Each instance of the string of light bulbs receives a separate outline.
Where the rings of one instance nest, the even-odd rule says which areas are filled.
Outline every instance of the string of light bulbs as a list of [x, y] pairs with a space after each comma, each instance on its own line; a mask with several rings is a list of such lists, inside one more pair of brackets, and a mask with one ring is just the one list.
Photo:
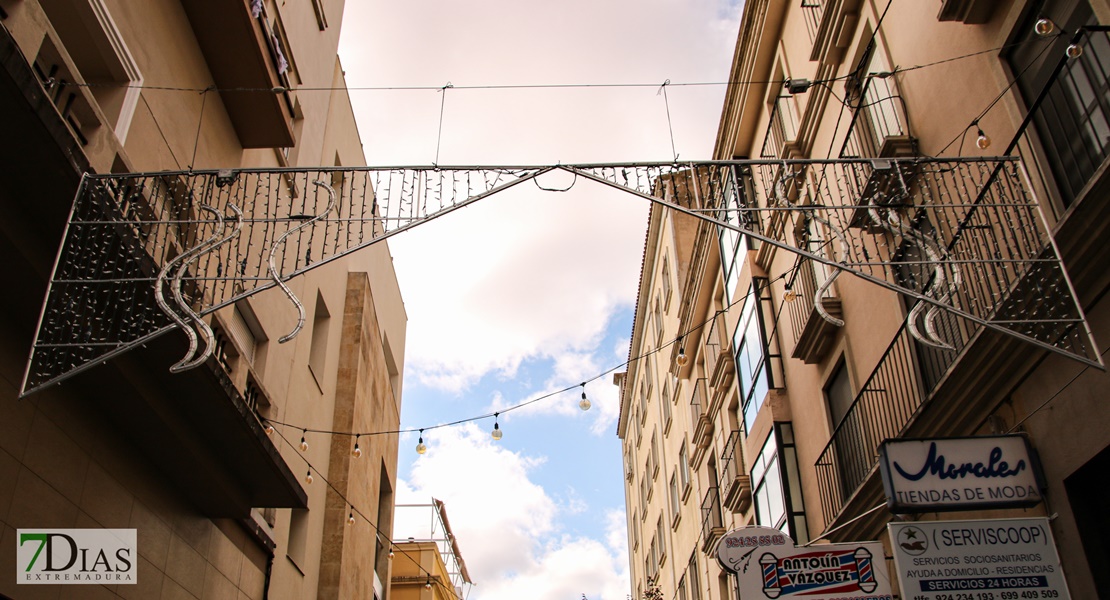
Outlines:
[[[263, 424], [266, 434], [272, 436], [276, 430], [275, 425], [302, 432], [298, 447], [302, 454], [309, 449], [308, 434], [317, 434], [353, 437], [354, 443], [351, 452], [352, 457], [359, 458], [363, 453], [359, 445], [359, 438], [382, 435], [397, 435], [409, 433], [418, 433], [418, 440], [415, 450], [418, 454], [425, 454], [428, 449], [423, 437], [424, 432], [494, 418], [494, 425], [490, 432], [493, 439], [498, 441], [502, 439], [504, 433], [498, 421], [501, 415], [563, 394], [576, 389], [582, 389], [578, 405], [582, 411], [587, 411], [593, 406], [587, 395], [585, 386], [630, 365], [635, 362], [641, 361], [679, 343], [679, 351], [675, 361], [681, 368], [688, 360], [684, 344], [685, 337], [702, 329], [713, 321], [717, 315], [745, 302], [758, 292], [758, 286], [752, 286], [745, 295], [725, 306], [708, 319], [687, 329], [665, 343], [610, 368], [575, 385], [571, 385], [495, 411], [439, 424], [389, 430], [355, 432], [313, 428], [256, 415]], [[771, 285], [790, 276], [804, 263], [797, 263], [782, 274], [767, 281], [766, 285], [769, 290]]]
[[[388, 538], [377, 524], [364, 514], [361, 510], [356, 508], [348, 498], [310, 462], [303, 452], [307, 450], [307, 443], [303, 434], [299, 446], [302, 451], [300, 455], [307, 468], [305, 483], [311, 485], [316, 481], [313, 472], [349, 507], [349, 514], [346, 522], [349, 527], [357, 523], [356, 515], [371, 526], [375, 532], [375, 536], [380, 542], [384, 537], [389, 546], [387, 556], [389, 560], [393, 560], [397, 551], [409, 559], [426, 578], [425, 589], [431, 589], [433, 583], [443, 588], [445, 592], [454, 593], [454, 590], [448, 587], [433, 573], [421, 565], [420, 561], [401, 547], [394, 544], [393, 540]], [[288, 446], [294, 446], [282, 432], [276, 432], [280, 439]], [[355, 450], [355, 458], [362, 456], [356, 441]], [[270, 434], [275, 433], [268, 430]]]
[[[288, 91], [303, 92], [325, 91], [372, 92], [405, 91], [429, 91], [442, 92], [446, 86], [453, 90], [504, 90], [610, 88], [645, 88], [658, 90], [663, 83], [656, 82], [550, 83], [526, 84], [418, 85], [346, 86], [300, 86], [293, 88], [279, 87], [223, 87], [209, 86], [205, 87], [109, 82], [78, 82], [53, 80], [57, 85], [92, 88], [108, 88], [201, 93], [209, 92], [232, 93], [283, 93]], [[919, 70], [1002, 50], [1017, 45], [1028, 43], [1032, 40], [1021, 40], [997, 47], [963, 54], [927, 63], [895, 68], [892, 74]], [[716, 81], [699, 81], [677, 82], [667, 79], [665, 85], [669, 87], [714, 87], [736, 85], [766, 85], [783, 83], [782, 79], [747, 79]], [[811, 83], [831, 83], [845, 79], [848, 75], [816, 80]]]
[[[1050, 40], [1068, 35], [1078, 35], [1083, 28], [1073, 33], [1063, 29], [1058, 29], [1054, 22], [1042, 16], [1034, 25], [1036, 36], [1002, 47], [1006, 48], [1026, 43], [1049, 41], [1008, 83], [984, 109], [956, 136], [937, 152], [935, 156], [940, 156], [958, 140], [960, 144], [956, 156], [963, 156], [963, 144], [968, 132], [974, 129], [976, 133], [975, 145], [983, 151], [990, 147], [992, 141], [989, 135], [982, 128], [980, 122], [1007, 94], [1034, 64], [1036, 64], [1052, 45]], [[1082, 47], [1075, 43], [1070, 43], [1065, 50], [1066, 56], [1070, 59], [1075, 59], [1082, 55]]]

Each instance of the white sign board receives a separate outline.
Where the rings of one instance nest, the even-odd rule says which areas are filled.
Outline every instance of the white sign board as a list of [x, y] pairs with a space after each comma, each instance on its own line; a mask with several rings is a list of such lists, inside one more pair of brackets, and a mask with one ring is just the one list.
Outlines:
[[889, 527], [902, 598], [906, 600], [1022, 600], [1038, 598], [1066, 599], [1070, 598], [1047, 518], [1020, 519], [889, 523]]
[[1039, 503], [1042, 499], [1038, 470], [1026, 438], [1020, 435], [916, 440], [886, 440], [880, 447], [880, 468], [890, 511], [897, 513], [910, 513], [1029, 506]]
[[819, 544], [807, 547], [796, 547], [792, 539], [780, 531], [765, 527], [752, 526], [733, 530], [723, 537], [717, 547], [718, 562], [726, 569], [736, 574], [741, 598], [748, 600], [763, 598], [774, 600], [800, 598], [808, 600], [893, 600], [882, 544], [878, 542], [839, 544]]

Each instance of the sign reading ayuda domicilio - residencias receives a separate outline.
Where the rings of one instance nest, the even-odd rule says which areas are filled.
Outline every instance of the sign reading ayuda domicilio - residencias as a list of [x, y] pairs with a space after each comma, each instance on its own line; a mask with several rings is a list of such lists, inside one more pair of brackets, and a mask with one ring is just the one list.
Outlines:
[[901, 439], [884, 441], [879, 448], [881, 473], [890, 511], [897, 513], [906, 513], [1032, 506], [1042, 501], [1042, 480], [1036, 458], [1024, 436], [1020, 435], [929, 439]]
[[722, 567], [736, 574], [740, 596], [746, 600], [764, 598], [770, 600], [802, 599], [809, 600], [892, 600], [892, 595], [882, 544], [878, 542], [831, 544], [817, 544], [807, 547], [797, 547], [791, 538], [779, 530], [760, 526], [749, 526], [729, 531], [718, 543], [716, 555]]

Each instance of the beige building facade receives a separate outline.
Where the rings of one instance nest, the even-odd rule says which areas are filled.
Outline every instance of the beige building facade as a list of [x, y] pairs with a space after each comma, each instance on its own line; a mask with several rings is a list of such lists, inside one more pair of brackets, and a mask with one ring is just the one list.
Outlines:
[[[317, 433], [394, 431], [398, 429], [407, 319], [388, 247], [384, 241], [288, 281], [308, 314], [299, 336], [279, 344], [299, 318], [288, 298], [276, 289], [249, 296], [205, 318], [216, 334], [216, 353], [197, 368], [171, 375], [168, 367], [186, 353], [186, 338], [176, 329], [47, 389], [20, 399], [20, 384], [59, 244], [82, 173], [144, 173], [214, 169], [357, 166], [365, 161], [337, 51], [344, 1], [336, 0], [207, 2], [190, 0], [0, 0], [0, 105], [4, 113], [0, 174], [0, 254], [12, 280], [0, 313], [4, 379], [0, 410], [0, 596], [16, 598], [387, 598], [397, 457], [396, 437]], [[25, 585], [16, 582], [16, 530], [40, 528], [136, 529], [138, 583], [131, 585]]]
[[[1044, 466], [1044, 501], [1030, 508], [925, 513], [908, 518], [926, 520], [1048, 516], [1072, 598], [1108, 596], [1105, 500], [1098, 483], [1110, 467], [1106, 371], [959, 317], [914, 310], [914, 298], [844, 273], [812, 256], [844, 260], [833, 252], [848, 229], [881, 238], [862, 212], [839, 229], [814, 217], [829, 205], [862, 205], [882, 192], [880, 170], [916, 180], [901, 211], [917, 239], [952, 241], [953, 226], [926, 202], [975, 203], [1002, 178], [989, 157], [1010, 153], [1021, 156], [1024, 169], [1009, 167], [1015, 191], [1042, 212], [1070, 281], [1029, 274], [1012, 277], [1000, 260], [1015, 240], [1034, 236], [1035, 222], [963, 221], [957, 230], [991, 231], [974, 244], [996, 244], [994, 275], [962, 265], [949, 297], [965, 299], [990, 286], [994, 313], [1035, 320], [1059, 339], [1084, 335], [1083, 324], [1068, 325], [1044, 312], [1072, 286], [1100, 354], [1110, 345], [1106, 260], [1106, 197], [1108, 37], [1110, 6], [1100, 0], [892, 2], [880, 0], [750, 0], [744, 7], [713, 158], [752, 161], [736, 179], [750, 183], [736, 206], [763, 210], [716, 213], [763, 236], [810, 253], [808, 257], [658, 204], [652, 208], [627, 373], [618, 374], [633, 598], [642, 598], [654, 584], [667, 599], [718, 600], [736, 597], [735, 579], [718, 565], [714, 553], [719, 538], [732, 528], [759, 524], [786, 531], [798, 543], [879, 540], [891, 548], [885, 525], [891, 521], [878, 466], [878, 446], [888, 438], [926, 439], [1024, 433]], [[889, 280], [919, 292], [929, 289], [928, 254], [875, 241], [862, 244], [887, 262]], [[776, 218], [767, 208], [816, 207]], [[863, 170], [865, 183], [854, 189], [848, 173]], [[672, 194], [678, 182], [661, 182], [659, 195]]]

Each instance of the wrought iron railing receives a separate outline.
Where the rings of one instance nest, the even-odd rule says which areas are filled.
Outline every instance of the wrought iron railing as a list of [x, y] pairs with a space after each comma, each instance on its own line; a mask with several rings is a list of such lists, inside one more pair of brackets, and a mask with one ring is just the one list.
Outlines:
[[890, 141], [898, 139], [908, 140], [910, 134], [904, 101], [898, 93], [892, 76], [881, 76], [872, 74], [866, 77], [858, 90], [849, 90], [848, 98], [851, 105], [855, 108], [840, 155], [843, 158], [861, 158], [878, 157], [890, 154], [891, 149], [883, 146]]
[[727, 328], [726, 313], [719, 312], [714, 315], [707, 333], [705, 345], [706, 357], [706, 368], [711, 380], [716, 382], [719, 370], [724, 369], [731, 358], [731, 345]]
[[765, 135], [760, 157], [766, 159], [784, 158], [783, 151], [787, 143], [796, 139], [798, 126], [796, 113], [790, 104], [794, 99], [789, 95], [777, 97], [771, 109], [770, 118], [767, 131]]
[[1057, 73], [1043, 91], [1043, 96], [1033, 112], [1033, 119], [1045, 150], [1044, 155], [1054, 176], [1064, 207], [1071, 205], [1110, 153], [1110, 28], [1088, 25], [1076, 37], [1075, 42], [1081, 53], [1074, 58], [1061, 57]]
[[722, 496], [724, 505], [733, 512], [743, 511], [748, 505], [751, 497], [750, 479], [744, 464], [741, 446], [742, 439], [740, 430], [731, 431], [721, 455], [722, 471]]
[[801, 259], [796, 264], [793, 279], [788, 281], [790, 286], [789, 292], [791, 300], [786, 305], [792, 327], [792, 347], [797, 346], [801, 335], [808, 320], [812, 316], [815, 303], [815, 297], [817, 286], [814, 268], [818, 268], [808, 260]]
[[713, 486], [708, 489], [702, 501], [700, 510], [701, 514], [703, 549], [711, 549], [713, 544], [723, 535], [724, 531], [723, 517], [718, 486]]

